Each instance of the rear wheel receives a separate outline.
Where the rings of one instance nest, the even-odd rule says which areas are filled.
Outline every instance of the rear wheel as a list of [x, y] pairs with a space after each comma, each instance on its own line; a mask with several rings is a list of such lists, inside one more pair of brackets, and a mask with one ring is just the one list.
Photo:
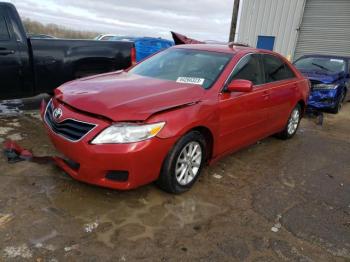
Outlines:
[[198, 178], [205, 162], [206, 156], [206, 142], [203, 136], [197, 131], [192, 131], [183, 136], [175, 145], [169, 153], [162, 167], [161, 173], [157, 182], [158, 186], [164, 190], [171, 193], [181, 193], [190, 189]]
[[291, 111], [293, 112], [291, 113], [287, 123], [283, 131], [276, 135], [280, 138], [283, 139], [289, 139], [293, 137], [296, 133], [298, 129], [300, 123], [301, 117], [301, 107], [298, 103], [295, 108]]

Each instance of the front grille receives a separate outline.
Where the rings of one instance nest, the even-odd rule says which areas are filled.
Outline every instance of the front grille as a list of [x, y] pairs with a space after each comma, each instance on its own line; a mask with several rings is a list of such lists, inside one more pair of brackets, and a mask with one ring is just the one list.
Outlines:
[[44, 117], [46, 124], [50, 127], [52, 131], [61, 136], [73, 142], [76, 142], [83, 138], [86, 134], [90, 132], [96, 125], [89, 123], [84, 122], [73, 119], [66, 119], [60, 122], [56, 122], [54, 119], [53, 114], [54, 109], [53, 107], [52, 100], [50, 100], [47, 106]]

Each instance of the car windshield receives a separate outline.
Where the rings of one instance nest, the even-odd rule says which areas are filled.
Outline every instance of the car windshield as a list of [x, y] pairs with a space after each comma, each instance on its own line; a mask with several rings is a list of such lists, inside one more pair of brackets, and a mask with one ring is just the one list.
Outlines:
[[175, 81], [181, 83], [199, 84], [206, 89], [210, 88], [219, 76], [232, 57], [231, 54], [194, 50], [183, 49], [177, 48], [179, 49], [168, 49], [152, 57], [137, 65], [128, 72], [154, 78]]
[[294, 65], [300, 70], [304, 70], [313, 71], [313, 70], [322, 71], [330, 73], [335, 73], [344, 72], [345, 70], [345, 62], [344, 60], [339, 58], [323, 57], [306, 57], [296, 61]]

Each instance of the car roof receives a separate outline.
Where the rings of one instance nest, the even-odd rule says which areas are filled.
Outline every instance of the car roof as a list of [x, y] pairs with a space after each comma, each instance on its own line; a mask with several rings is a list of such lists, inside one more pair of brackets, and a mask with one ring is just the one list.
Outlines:
[[251, 47], [237, 45], [221, 44], [186, 44], [182, 45], [177, 45], [171, 48], [178, 48], [185, 49], [198, 50], [216, 52], [232, 54], [241, 53], [260, 53], [275, 54], [277, 53], [267, 50], [259, 49]]

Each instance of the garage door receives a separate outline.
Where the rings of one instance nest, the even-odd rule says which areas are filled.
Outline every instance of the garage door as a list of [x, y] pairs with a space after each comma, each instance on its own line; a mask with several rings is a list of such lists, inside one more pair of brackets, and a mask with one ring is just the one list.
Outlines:
[[296, 59], [302, 55], [307, 54], [314, 53], [350, 56], [350, 0], [306, 0], [306, 4], [295, 52], [294, 58]]

